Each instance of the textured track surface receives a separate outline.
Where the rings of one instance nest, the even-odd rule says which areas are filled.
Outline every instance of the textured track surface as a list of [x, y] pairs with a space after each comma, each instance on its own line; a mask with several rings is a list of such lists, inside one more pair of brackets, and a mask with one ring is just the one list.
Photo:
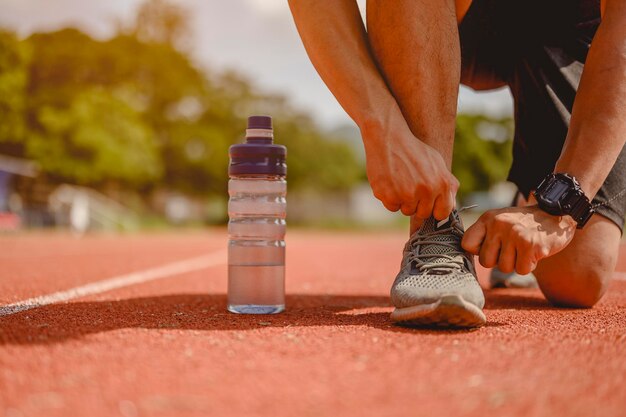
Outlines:
[[[238, 316], [225, 312], [226, 267], [221, 265], [0, 317], [0, 416], [355, 416], [459, 415], [546, 416], [624, 416], [626, 405], [626, 274], [619, 272], [604, 300], [591, 310], [561, 310], [548, 305], [537, 290], [487, 290], [486, 326], [474, 331], [414, 330], [391, 324], [388, 290], [398, 269], [405, 234], [369, 234], [290, 232], [288, 239], [288, 312], [275, 316]], [[223, 248], [226, 234], [220, 230], [182, 235], [97, 236], [80, 239], [59, 235], [0, 236], [0, 305], [194, 257]], [[620, 271], [626, 271], [626, 255], [621, 258]], [[485, 283], [486, 271], [481, 270], [481, 280]]]

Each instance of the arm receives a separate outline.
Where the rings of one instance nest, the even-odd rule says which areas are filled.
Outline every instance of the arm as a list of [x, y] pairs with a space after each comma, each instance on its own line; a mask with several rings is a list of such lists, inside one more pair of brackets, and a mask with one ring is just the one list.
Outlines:
[[306, 50], [315, 68], [330, 90], [351, 118], [360, 126], [377, 123], [381, 123], [381, 108], [387, 109], [393, 117], [399, 110], [396, 101], [390, 93], [373, 60], [369, 49], [367, 35], [356, 2], [352, 0], [341, 0], [329, 2], [323, 2], [300, 0], [290, 0], [289, 3], [294, 20]]
[[[575, 100], [569, 131], [560, 157], [555, 167], [555, 172], [566, 172], [576, 177], [587, 196], [592, 199], [604, 182], [626, 142], [626, 0], [607, 0], [603, 20], [593, 40]], [[551, 256], [565, 248], [574, 236], [576, 224], [570, 216], [552, 216], [533, 206], [520, 208], [511, 208], [487, 212], [467, 232], [463, 241], [463, 247], [470, 252], [479, 255], [481, 264], [487, 267], [498, 265], [505, 273], [514, 269], [519, 273], [525, 274], [533, 270], [541, 259]]]
[[609, 173], [626, 142], [626, 0], [607, 0], [603, 20], [594, 38], [587, 60], [573, 108], [570, 126], [563, 150], [555, 168], [555, 172], [567, 172], [577, 178], [586, 194], [590, 199], [597, 193]]
[[322, 78], [344, 109], [360, 128], [367, 156], [367, 174], [375, 196], [391, 211], [401, 210], [406, 215], [415, 214], [420, 200], [433, 202], [428, 209], [417, 213], [422, 217], [429, 217], [432, 211], [439, 220], [447, 217], [454, 206], [454, 197], [458, 184], [440, 154], [413, 135], [396, 100], [390, 91], [371, 54], [367, 37], [355, 0], [314, 1], [308, 0], [290, 0], [290, 7], [299, 32], [311, 61]]

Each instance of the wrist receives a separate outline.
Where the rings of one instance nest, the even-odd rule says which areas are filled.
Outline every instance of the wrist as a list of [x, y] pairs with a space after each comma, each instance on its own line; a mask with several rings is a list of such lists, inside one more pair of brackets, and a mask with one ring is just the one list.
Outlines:
[[576, 178], [579, 185], [582, 190], [591, 200], [601, 186], [604, 180], [598, 178], [594, 178], [593, 175], [588, 175], [592, 172], [588, 169], [578, 169], [566, 161], [558, 160], [554, 170], [554, 174], [564, 173]]
[[413, 135], [407, 123], [396, 104], [395, 108], [389, 106], [384, 114], [372, 114], [368, 117], [363, 119], [358, 125], [360, 130], [366, 153], [380, 154], [381, 150], [393, 147], [400, 149], [406, 149], [421, 145], [421, 141]]
[[558, 218], [559, 224], [563, 225], [573, 230], [577, 229], [578, 225], [577, 221], [571, 216], [569, 215], [564, 215], [562, 216], [553, 216]]
[[398, 129], [399, 123], [403, 124], [408, 127], [395, 100], [393, 98], [389, 99], [382, 99], [376, 102], [372, 109], [365, 110], [354, 119], [363, 136], [372, 137], [372, 138], [385, 136], [387, 132]]
[[537, 205], [533, 205], [534, 209], [539, 211], [542, 215], [544, 219], [553, 223], [561, 228], [566, 228], [571, 230], [575, 230], [578, 225], [576, 221], [572, 216], [568, 215], [559, 215], [551, 214], [547, 212]]

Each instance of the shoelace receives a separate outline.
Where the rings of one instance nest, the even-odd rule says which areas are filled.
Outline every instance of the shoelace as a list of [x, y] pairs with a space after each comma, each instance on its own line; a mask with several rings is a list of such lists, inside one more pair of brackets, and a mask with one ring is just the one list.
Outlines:
[[[415, 234], [410, 240], [408, 244], [411, 252], [409, 256], [409, 265], [414, 262], [417, 269], [420, 273], [437, 272], [447, 273], [455, 269], [462, 269], [465, 265], [463, 259], [464, 252], [458, 249], [459, 242], [455, 240], [447, 241], [434, 240], [433, 237], [445, 234], [458, 234], [458, 230], [455, 230], [456, 220], [447, 228], [427, 233], [423, 235]], [[431, 245], [435, 245], [444, 246], [450, 250], [449, 253], [443, 254], [430, 253], [424, 254], [416, 253], [416, 246]], [[437, 262], [433, 262], [433, 258], [438, 258]], [[443, 257], [447, 261], [440, 261]]]

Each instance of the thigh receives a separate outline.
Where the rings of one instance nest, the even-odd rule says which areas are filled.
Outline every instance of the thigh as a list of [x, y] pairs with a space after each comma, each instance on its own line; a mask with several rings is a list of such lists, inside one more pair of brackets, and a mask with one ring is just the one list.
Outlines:
[[477, 90], [486, 90], [505, 86], [508, 72], [511, 67], [511, 50], [507, 46], [505, 27], [502, 23], [506, 19], [497, 3], [489, 0], [457, 0], [457, 16], [462, 18], [459, 24], [459, 34], [461, 50], [461, 84]]
[[570, 1], [569, 7], [557, 2], [548, 12], [548, 19], [544, 18], [536, 20], [537, 30], [532, 30], [527, 27], [516, 27], [517, 32], [510, 40], [517, 50], [507, 81], [510, 87], [514, 102], [515, 130], [513, 152], [513, 163], [508, 178], [517, 185], [526, 197], [548, 173], [552, 172], [562, 150], [567, 134], [573, 106], [589, 48], [600, 21], [599, 3], [588, 0]]

